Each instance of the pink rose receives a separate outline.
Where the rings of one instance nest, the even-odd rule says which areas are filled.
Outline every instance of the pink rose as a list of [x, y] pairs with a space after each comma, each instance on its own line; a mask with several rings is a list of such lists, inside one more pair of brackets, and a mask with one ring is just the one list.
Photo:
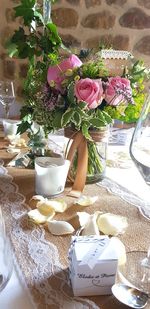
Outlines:
[[64, 60], [60, 63], [54, 66], [49, 67], [47, 75], [47, 80], [49, 84], [54, 81], [55, 85], [55, 88], [61, 91], [62, 93], [62, 89], [61, 85], [62, 81], [66, 78], [64, 73], [69, 69], [74, 69], [75, 67], [79, 67], [83, 64], [82, 63], [78, 57], [76, 55], [72, 54], [70, 57]]
[[130, 82], [128, 79], [117, 76], [118, 77], [115, 77], [109, 78], [107, 84], [106, 82], [105, 99], [108, 105], [116, 106], [120, 104], [123, 101], [127, 102], [126, 101], [126, 99], [132, 96], [132, 91], [130, 86]]
[[100, 105], [103, 98], [103, 89], [101, 80], [93, 80], [89, 78], [84, 78], [86, 79], [80, 79], [75, 85], [75, 94], [77, 98], [79, 101], [83, 101], [87, 103], [87, 107], [90, 109], [94, 109], [99, 105]]

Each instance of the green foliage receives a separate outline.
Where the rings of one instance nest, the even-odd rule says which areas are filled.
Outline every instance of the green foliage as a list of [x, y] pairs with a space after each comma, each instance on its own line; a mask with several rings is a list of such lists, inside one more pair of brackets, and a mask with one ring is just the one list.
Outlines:
[[[58, 94], [56, 89], [56, 93], [46, 93], [47, 70], [49, 66], [57, 64], [60, 59], [60, 48], [64, 47], [58, 33], [56, 25], [50, 21], [46, 22], [43, 17], [41, 9], [36, 0], [20, 0], [20, 4], [14, 8], [16, 18], [22, 18], [23, 24], [14, 33], [7, 45], [8, 52], [11, 57], [17, 57], [23, 59], [27, 58], [29, 62], [29, 68], [27, 77], [24, 83], [25, 106], [22, 108], [21, 115], [22, 122], [19, 127], [19, 132], [22, 133], [30, 128], [33, 121], [35, 121], [40, 125], [44, 125], [45, 134], [63, 127], [70, 126], [77, 130], [81, 130], [83, 134], [88, 141], [93, 142], [89, 133], [89, 129], [98, 129], [111, 123], [113, 119], [118, 119], [127, 122], [134, 122], [139, 118], [140, 112], [145, 99], [144, 86], [144, 81], [150, 76], [149, 72], [144, 66], [142, 61], [133, 61], [130, 67], [125, 69], [122, 77], [128, 78], [130, 80], [134, 105], [130, 104], [126, 106], [120, 104], [117, 106], [108, 106], [104, 101], [95, 109], [91, 109], [87, 108], [87, 102], [77, 100], [74, 91], [75, 82], [83, 78], [100, 79], [104, 82], [108, 81], [109, 72], [100, 56], [100, 53], [98, 52], [92, 54], [93, 50], [85, 49], [80, 51], [79, 57], [84, 61], [82, 66], [74, 69], [68, 77], [67, 73], [63, 86], [63, 92]], [[50, 103], [54, 101], [54, 109], [44, 104], [46, 99]], [[54, 4], [55, 0], [50, 1]], [[53, 90], [49, 88], [49, 92]]]
[[93, 62], [93, 61], [85, 63], [84, 64], [82, 67], [82, 77], [85, 78], [87, 77], [93, 79], [91, 78], [97, 79], [95, 78], [100, 78], [101, 76], [105, 77], [103, 76], [108, 76], [108, 71], [105, 67], [103, 61], [104, 60], [98, 60], [100, 61]]
[[[45, 23], [42, 13], [41, 9], [37, 4], [36, 0], [20, 0], [21, 4], [14, 8], [15, 12], [15, 17], [21, 17], [23, 21], [23, 26], [16, 30], [11, 39], [7, 42], [6, 47], [8, 51], [9, 57], [17, 57], [23, 59], [28, 58], [30, 63], [33, 63], [33, 58], [42, 56], [44, 60], [50, 63], [57, 63], [59, 55], [58, 49], [63, 45], [61, 39], [58, 34], [56, 25], [51, 22]], [[44, 27], [44, 32], [42, 31]]]

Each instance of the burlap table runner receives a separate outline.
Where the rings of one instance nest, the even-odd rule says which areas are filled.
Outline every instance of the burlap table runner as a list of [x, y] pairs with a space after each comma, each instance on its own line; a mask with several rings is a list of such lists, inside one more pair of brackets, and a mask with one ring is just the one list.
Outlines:
[[[28, 201], [35, 194], [34, 187], [34, 171], [26, 169], [8, 168], [8, 173], [13, 177], [13, 181], [10, 176], [4, 175], [7, 171], [1, 166], [0, 189], [0, 193], [1, 203], [5, 217], [7, 226], [11, 231], [11, 238], [16, 259], [16, 264], [21, 270], [25, 282], [28, 287], [32, 297], [33, 303], [40, 309], [48, 308], [52, 309], [59, 308], [69, 309], [76, 308], [83, 308], [122, 309], [126, 307], [118, 302], [113, 296], [73, 297], [72, 291], [68, 282], [68, 260], [67, 256], [70, 243], [71, 236], [54, 236], [49, 233], [46, 228], [34, 225], [30, 223], [27, 217]], [[75, 215], [76, 211], [85, 211], [92, 213], [98, 210], [105, 212], [109, 212], [128, 217], [129, 226], [124, 235], [119, 236], [125, 245], [127, 251], [138, 250], [142, 250], [146, 251], [149, 245], [150, 225], [148, 221], [141, 216], [137, 208], [127, 203], [117, 196], [107, 192], [107, 190], [96, 185], [88, 185], [85, 187], [84, 194], [89, 196], [98, 195], [98, 199], [95, 205], [84, 208], [77, 206], [71, 206], [75, 199], [70, 197], [64, 197], [70, 207], [64, 214], [57, 215], [56, 219], [61, 219], [71, 221], [77, 229], [76, 223], [71, 218]], [[11, 156], [1, 149], [0, 156], [7, 163]], [[16, 184], [19, 188], [19, 193], [16, 186]]]

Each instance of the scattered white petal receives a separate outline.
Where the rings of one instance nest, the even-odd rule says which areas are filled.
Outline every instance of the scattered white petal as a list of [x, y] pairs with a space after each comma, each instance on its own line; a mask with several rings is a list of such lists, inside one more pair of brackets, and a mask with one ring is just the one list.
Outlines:
[[67, 209], [67, 203], [63, 200], [59, 199], [61, 200], [48, 200], [48, 204], [57, 212], [62, 213]]
[[107, 235], [111, 235], [113, 236], [124, 233], [128, 225], [126, 217], [122, 217], [122, 216], [109, 213], [105, 213], [98, 216], [97, 223], [99, 230], [103, 233]]
[[85, 235], [98, 235], [100, 234], [99, 231], [96, 221], [97, 217], [97, 214], [92, 214], [94, 215], [90, 215], [88, 219], [86, 224], [85, 225], [83, 230], [82, 233], [83, 237]]
[[28, 217], [34, 222], [38, 224], [41, 224], [46, 222], [47, 218], [47, 217], [42, 215], [37, 209], [35, 209], [28, 212]]
[[48, 228], [50, 232], [54, 235], [59, 235], [72, 234], [74, 232], [74, 228], [73, 227], [70, 223], [63, 221], [59, 221], [53, 220], [51, 221], [47, 220], [48, 224]]
[[77, 199], [75, 203], [81, 206], [88, 206], [93, 204], [97, 201], [98, 197], [99, 196], [92, 196], [94, 197], [86, 196], [82, 195], [79, 199]]
[[39, 201], [36, 206], [37, 206], [38, 211], [43, 215], [46, 216], [54, 216], [55, 214], [55, 212], [51, 205], [48, 201], [44, 200], [45, 201]]
[[126, 262], [126, 250], [124, 245], [120, 240], [120, 239], [116, 237], [112, 237], [111, 240], [114, 244], [114, 246], [117, 252], [118, 256], [118, 263], [119, 267], [120, 265], [124, 265]]
[[86, 212], [77, 212], [78, 217], [79, 219], [79, 223], [82, 228], [83, 225], [84, 227], [87, 222], [90, 216], [91, 215]]
[[44, 201], [45, 199], [43, 196], [39, 195], [34, 195], [29, 201], [29, 206], [35, 208], [38, 202], [40, 201]]

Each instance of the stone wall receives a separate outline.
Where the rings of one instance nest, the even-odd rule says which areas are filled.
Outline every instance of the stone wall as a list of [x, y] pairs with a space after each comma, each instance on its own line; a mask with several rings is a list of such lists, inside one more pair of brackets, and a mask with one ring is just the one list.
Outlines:
[[[65, 44], [70, 47], [94, 47], [104, 43], [109, 46], [111, 45], [117, 49], [123, 49], [131, 51], [136, 57], [144, 59], [145, 63], [149, 66], [150, 46], [150, 0], [70, 0], [58, 0], [56, 4], [53, 6], [52, 15], [53, 22], [57, 24], [59, 32]], [[18, 0], [1, 0], [0, 7], [0, 78], [9, 78], [17, 81], [16, 90], [18, 96], [21, 96], [22, 90], [22, 82], [26, 74], [27, 66], [24, 61], [13, 60], [8, 58], [4, 47], [6, 40], [13, 32], [17, 25], [14, 16], [12, 8], [20, 1]]]

